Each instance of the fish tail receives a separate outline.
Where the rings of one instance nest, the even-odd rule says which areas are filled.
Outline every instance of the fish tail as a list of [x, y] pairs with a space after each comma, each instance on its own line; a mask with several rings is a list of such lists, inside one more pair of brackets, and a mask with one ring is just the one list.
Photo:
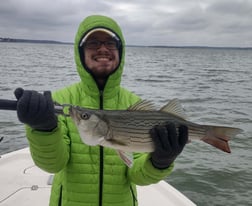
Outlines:
[[201, 140], [223, 151], [228, 153], [232, 153], [231, 152], [228, 142], [231, 138], [235, 136], [241, 132], [241, 129], [229, 127], [208, 126], [207, 126], [205, 126], [206, 130], [206, 134]]

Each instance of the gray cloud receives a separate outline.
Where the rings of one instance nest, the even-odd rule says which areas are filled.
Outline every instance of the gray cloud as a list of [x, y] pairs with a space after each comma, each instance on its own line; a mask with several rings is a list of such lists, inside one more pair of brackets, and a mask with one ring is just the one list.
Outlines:
[[84, 17], [93, 14], [101, 14], [110, 16], [116, 20], [121, 26], [128, 44], [153, 45], [157, 44], [162, 45], [188, 45], [225, 46], [252, 46], [252, 1], [246, 0], [190, 0], [192, 1], [184, 0], [169, 0], [145, 1], [141, 0], [136, 2], [123, 0], [123, 1], [112, 0], [108, 1], [100, 1], [94, 0], [91, 2], [87, 0], [78, 1], [59, 0], [52, 1], [46, 0], [10, 0], [6, 1], [2, 1], [0, 7], [0, 37], [46, 39], [73, 42], [74, 36], [78, 26]]

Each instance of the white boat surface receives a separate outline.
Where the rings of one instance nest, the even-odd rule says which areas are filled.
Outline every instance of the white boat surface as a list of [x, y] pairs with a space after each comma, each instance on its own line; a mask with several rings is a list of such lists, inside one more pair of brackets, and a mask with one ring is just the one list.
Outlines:
[[[35, 165], [32, 159], [28, 148], [24, 148], [16, 151], [5, 154], [0, 157], [0, 205], [9, 206], [19, 205], [20, 206], [44, 206], [49, 205], [49, 199], [51, 187], [51, 182], [53, 175], [42, 170]], [[146, 186], [137, 186], [138, 196], [138, 202], [139, 206], [152, 206], [156, 205], [161, 206], [196, 206], [193, 202], [169, 184], [164, 181], [160, 181], [159, 183]]]

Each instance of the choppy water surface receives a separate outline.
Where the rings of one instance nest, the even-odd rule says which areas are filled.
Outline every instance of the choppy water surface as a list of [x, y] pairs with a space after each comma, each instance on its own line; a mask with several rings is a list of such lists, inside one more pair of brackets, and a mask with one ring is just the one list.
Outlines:
[[[202, 142], [193, 142], [187, 145], [176, 161], [175, 170], [166, 180], [182, 192], [198, 205], [228, 205], [232, 206], [252, 204], [252, 92], [252, 50], [232, 49], [168, 48], [146, 48], [128, 47], [126, 53], [126, 61], [122, 84], [145, 99], [153, 100], [158, 108], [173, 98], [179, 98], [190, 120], [199, 123], [233, 126], [243, 129], [243, 133], [230, 142], [232, 153], [226, 154]], [[75, 82], [79, 80], [73, 58], [73, 49], [71, 45], [26, 44], [0, 43], [0, 98], [14, 99], [13, 91], [17, 87], [23, 87], [27, 89], [34, 89], [40, 91], [58, 89]], [[0, 155], [27, 146], [23, 125], [18, 122], [15, 112], [9, 111], [0, 111], [0, 137], [5, 137], [0, 144]]]

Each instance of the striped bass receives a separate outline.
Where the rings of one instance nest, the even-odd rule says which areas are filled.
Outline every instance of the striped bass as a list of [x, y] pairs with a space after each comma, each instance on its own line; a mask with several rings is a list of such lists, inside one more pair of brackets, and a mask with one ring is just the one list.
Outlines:
[[150, 135], [150, 130], [157, 125], [164, 125], [170, 122], [174, 123], [177, 129], [181, 125], [186, 125], [188, 128], [189, 140], [201, 140], [225, 152], [230, 153], [231, 151], [228, 142], [234, 136], [241, 132], [241, 130], [237, 128], [227, 127], [223, 126], [203, 125], [198, 124], [188, 121], [185, 116], [184, 111], [178, 100], [179, 99], [174, 99], [159, 110], [155, 110], [152, 103], [144, 100], [139, 102], [125, 110], [97, 110], [84, 108], [75, 106], [71, 106], [69, 109], [69, 114], [74, 121], [78, 129], [81, 138], [84, 143], [88, 145], [99, 145], [112, 148], [124, 152], [150, 152], [154, 151], [154, 144]]

